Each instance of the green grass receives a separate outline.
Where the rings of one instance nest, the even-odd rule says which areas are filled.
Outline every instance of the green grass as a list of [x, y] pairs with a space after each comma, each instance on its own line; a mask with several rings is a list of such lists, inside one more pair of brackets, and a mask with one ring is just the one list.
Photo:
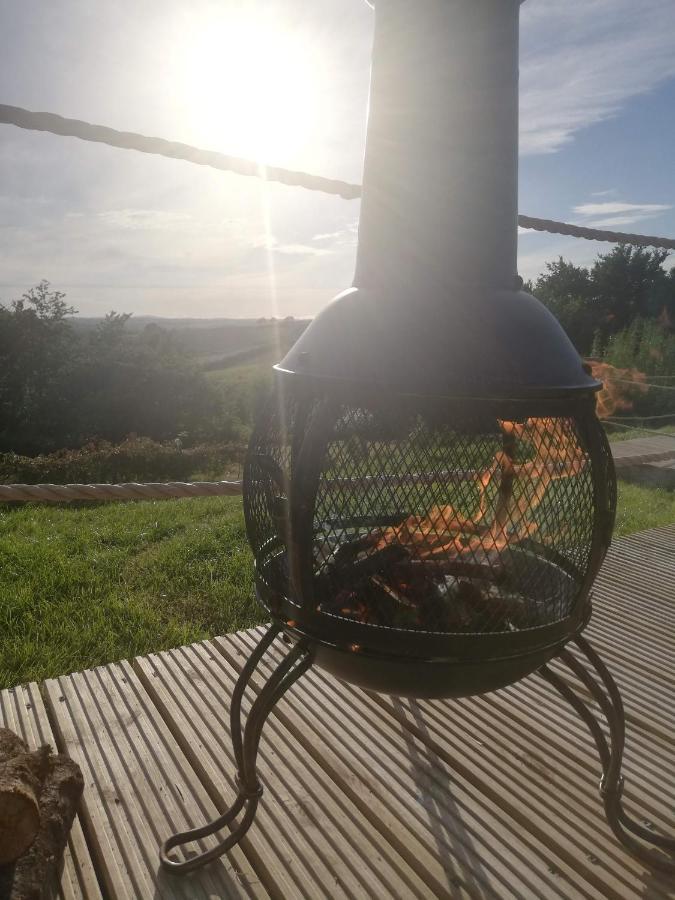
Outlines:
[[205, 373], [207, 378], [215, 385], [227, 392], [234, 390], [242, 393], [255, 389], [256, 384], [270, 382], [272, 377], [271, 367], [276, 360], [271, 357], [261, 362], [248, 363], [227, 368], [210, 370]]
[[635, 426], [631, 426], [630, 429], [616, 426], [616, 430], [612, 430], [610, 425], [608, 432], [608, 437], [611, 442], [622, 441], [633, 439], [664, 435], [664, 436], [671, 435], [675, 436], [675, 425], [667, 425], [659, 427], [653, 423], [648, 422], [646, 428], [642, 428]]
[[252, 564], [245, 538], [241, 500], [235, 497], [108, 505], [84, 508], [29, 505], [15, 510], [0, 507], [0, 687], [47, 677], [123, 658], [167, 648], [252, 625], [264, 618], [253, 597]]
[[[265, 619], [253, 596], [252, 563], [245, 537], [240, 497], [69, 507], [29, 505], [20, 508], [0, 507], [0, 688], [53, 676], [127, 657], [164, 649], [250, 626]], [[617, 535], [675, 522], [675, 493], [620, 483]]]
[[675, 523], [675, 492], [664, 489], [640, 486], [623, 481], [619, 481], [617, 512], [614, 536], [620, 536], [647, 529], [668, 525]]

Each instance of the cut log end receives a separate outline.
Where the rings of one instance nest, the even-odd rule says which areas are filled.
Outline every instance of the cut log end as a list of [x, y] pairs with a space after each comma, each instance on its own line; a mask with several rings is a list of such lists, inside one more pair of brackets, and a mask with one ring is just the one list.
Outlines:
[[16, 860], [31, 847], [39, 830], [40, 816], [37, 800], [32, 792], [14, 789], [9, 791], [0, 790], [0, 865], [5, 865]]
[[0, 900], [36, 900], [53, 895], [50, 886], [55, 886], [59, 866], [83, 789], [83, 777], [77, 764], [64, 755], [52, 755], [49, 746], [30, 752], [22, 739], [8, 729], [0, 728]]
[[40, 827], [39, 798], [47, 771], [50, 751], [47, 746], [33, 752], [20, 752], [16, 755], [0, 761], [0, 866], [16, 861], [32, 844]]

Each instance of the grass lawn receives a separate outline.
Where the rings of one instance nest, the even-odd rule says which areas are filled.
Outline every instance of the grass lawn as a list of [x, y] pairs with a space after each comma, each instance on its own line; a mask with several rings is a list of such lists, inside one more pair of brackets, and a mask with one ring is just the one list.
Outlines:
[[[265, 620], [253, 597], [251, 557], [246, 543], [240, 497], [67, 507], [28, 505], [20, 508], [0, 507], [0, 688], [37, 680], [139, 654], [157, 651], [252, 625]], [[617, 535], [675, 522], [675, 493], [621, 483]]]
[[264, 618], [253, 597], [252, 563], [245, 537], [241, 499], [236, 497], [103, 505], [77, 508], [29, 505], [16, 509], [0, 506], [0, 688], [32, 679], [40, 679], [131, 656], [167, 648], [255, 624]]
[[608, 435], [611, 442], [630, 440], [640, 438], [646, 438], [655, 436], [666, 436], [671, 435], [675, 437], [675, 424], [670, 424], [659, 427], [654, 422], [648, 422], [648, 427], [644, 428], [633, 426], [629, 428], [623, 428], [617, 427], [614, 429], [608, 428]]

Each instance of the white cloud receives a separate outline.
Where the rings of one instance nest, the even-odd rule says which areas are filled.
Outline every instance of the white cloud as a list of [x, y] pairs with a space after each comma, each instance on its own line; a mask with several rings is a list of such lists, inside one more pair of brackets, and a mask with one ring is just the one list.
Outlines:
[[318, 247], [311, 244], [299, 242], [284, 242], [280, 241], [273, 235], [263, 235], [251, 240], [250, 245], [253, 250], [271, 252], [278, 254], [290, 256], [325, 256], [333, 254], [333, 250], [326, 247]]
[[321, 256], [329, 255], [333, 252], [327, 248], [321, 248], [299, 243], [297, 244], [277, 244], [271, 248], [277, 253], [288, 255]]
[[579, 240], [565, 236], [538, 233], [531, 240], [536, 246], [526, 252], [520, 252], [518, 256], [518, 272], [524, 279], [536, 281], [537, 277], [545, 271], [546, 263], [551, 262], [561, 256], [579, 266], [591, 266], [599, 253], [606, 253], [612, 246], [602, 242], [587, 240]]
[[604, 214], [612, 214], [633, 213], [651, 215], [673, 208], [668, 204], [642, 204], [618, 202], [603, 202], [601, 203], [594, 203], [582, 204], [574, 207], [574, 212], [584, 216]]
[[314, 234], [311, 241], [320, 242], [324, 242], [339, 246], [355, 246], [357, 242], [358, 224], [358, 219], [348, 223], [343, 227], [331, 232]]
[[[126, 208], [102, 211], [95, 214], [98, 220], [114, 228], [137, 230], [171, 230], [177, 227], [183, 227], [191, 221], [191, 216], [187, 214], [169, 210]], [[71, 216], [79, 215], [71, 213]]]
[[583, 0], [531, 0], [522, 7], [521, 66], [521, 153], [528, 154], [555, 152], [569, 142], [578, 130], [611, 117], [630, 99], [648, 91], [675, 75], [675, 53], [672, 48], [675, 29], [675, 4], [670, 0]]
[[579, 216], [585, 217], [584, 225], [590, 227], [609, 228], [630, 225], [648, 219], [653, 218], [664, 212], [673, 209], [672, 205], [666, 204], [642, 204], [609, 201], [605, 202], [580, 204], [573, 208], [573, 212]]

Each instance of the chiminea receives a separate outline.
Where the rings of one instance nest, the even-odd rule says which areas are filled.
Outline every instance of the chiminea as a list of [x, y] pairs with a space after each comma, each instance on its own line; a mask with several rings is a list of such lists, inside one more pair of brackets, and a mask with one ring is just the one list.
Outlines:
[[[239, 797], [231, 810], [211, 825], [172, 837], [163, 847], [163, 865], [185, 873], [235, 844], [251, 824], [262, 791], [254, 764], [266, 713], [311, 663], [371, 690], [416, 697], [460, 697], [498, 689], [538, 669], [575, 707], [590, 726], [603, 762], [602, 794], [610, 823], [621, 840], [636, 849], [628, 830], [654, 841], [654, 835], [627, 819], [619, 804], [623, 717], [614, 681], [580, 634], [590, 618], [589, 591], [609, 545], [615, 510], [615, 475], [607, 440], [594, 410], [599, 387], [556, 320], [536, 299], [523, 291], [517, 274], [518, 0], [377, 0], [368, 128], [355, 286], [339, 296], [313, 321], [276, 370], [276, 389], [251, 438], [244, 473], [244, 507], [259, 599], [273, 623], [242, 673], [231, 703], [232, 740], [239, 769]], [[242, 736], [240, 707], [244, 689], [267, 648], [280, 632], [292, 646], [253, 704]], [[581, 699], [545, 663], [560, 656], [599, 702], [611, 729], [610, 747]], [[218, 848], [180, 863], [168, 858], [169, 849], [232, 824], [241, 812], [241, 822]], [[572, 640], [583, 650], [603, 682], [604, 691], [565, 647]], [[674, 865], [637, 848], [653, 865]]]

